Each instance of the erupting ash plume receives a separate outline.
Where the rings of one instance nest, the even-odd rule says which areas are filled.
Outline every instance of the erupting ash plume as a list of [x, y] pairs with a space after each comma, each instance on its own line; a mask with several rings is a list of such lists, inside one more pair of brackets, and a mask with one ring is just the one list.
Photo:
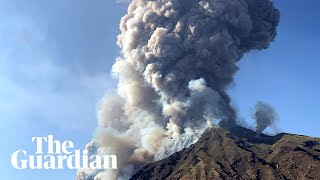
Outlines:
[[[128, 12], [121, 20], [120, 27], [121, 33], [118, 37], [118, 44], [122, 49], [122, 56], [117, 59], [112, 69], [113, 74], [120, 80], [115, 94], [106, 96], [98, 115], [99, 125], [94, 143], [99, 144], [98, 154], [114, 154], [118, 156], [118, 170], [108, 170], [104, 172], [93, 172], [87, 169], [79, 171], [77, 179], [104, 179], [127, 179], [139, 168], [148, 163], [164, 157], [191, 144], [197, 140], [208, 123], [210, 125], [212, 120], [218, 120], [221, 126], [228, 128], [236, 125], [236, 113], [230, 105], [230, 99], [225, 90], [232, 81], [234, 75], [238, 69], [236, 64], [247, 51], [254, 50], [261, 50], [267, 48], [276, 35], [276, 30], [279, 20], [279, 12], [270, 0], [133, 0], [129, 6]], [[92, 173], [88, 176], [85, 172]]]
[[256, 121], [256, 131], [257, 135], [259, 135], [268, 127], [274, 124], [276, 120], [277, 116], [277, 114], [273, 108], [269, 105], [263, 102], [258, 102], [255, 106], [255, 112], [253, 116]]

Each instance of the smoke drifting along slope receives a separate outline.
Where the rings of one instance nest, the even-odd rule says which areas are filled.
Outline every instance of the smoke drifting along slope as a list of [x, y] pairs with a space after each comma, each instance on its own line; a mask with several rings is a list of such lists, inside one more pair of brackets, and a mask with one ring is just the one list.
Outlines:
[[[238, 68], [236, 64], [247, 51], [267, 48], [276, 35], [276, 30], [279, 20], [279, 12], [270, 0], [133, 0], [129, 6], [127, 14], [122, 18], [120, 26], [121, 33], [118, 37], [118, 43], [122, 50], [123, 55], [115, 61], [112, 71], [119, 80], [117, 93], [106, 97], [99, 113], [99, 124], [96, 141], [100, 145], [99, 154], [117, 154], [119, 170], [109, 171], [97, 173], [96, 179], [126, 179], [131, 176], [134, 171], [145, 164], [166, 156], [189, 145], [197, 140], [208, 122], [219, 120], [221, 126], [227, 128], [236, 125], [236, 115], [230, 104], [230, 99], [224, 89], [233, 81], [233, 77]], [[77, 179], [88, 179], [83, 175], [85, 170], [80, 170]]]

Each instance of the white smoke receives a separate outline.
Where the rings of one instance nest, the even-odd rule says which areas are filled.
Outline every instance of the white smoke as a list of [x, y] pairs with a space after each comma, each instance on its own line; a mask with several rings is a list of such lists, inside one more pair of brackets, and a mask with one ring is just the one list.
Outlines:
[[139, 168], [148, 163], [165, 157], [195, 142], [199, 137], [207, 125], [211, 124], [212, 120], [219, 120], [221, 125], [227, 128], [236, 125], [236, 115], [230, 104], [230, 99], [224, 90], [233, 81], [233, 77], [238, 68], [235, 63], [247, 52], [253, 49], [262, 49], [267, 48], [276, 35], [276, 29], [279, 19], [279, 12], [270, 0], [133, 0], [129, 6], [128, 12], [121, 20], [120, 27], [121, 33], [118, 37], [118, 43], [122, 50], [123, 55], [117, 59], [112, 69], [113, 74], [119, 79], [117, 92], [111, 95], [107, 95], [98, 114], [99, 125], [94, 143], [99, 144], [99, 153], [114, 154], [118, 156], [118, 170], [108, 170], [104, 172], [92, 172], [89, 176], [80, 169], [77, 180], [98, 179], [128, 179]]

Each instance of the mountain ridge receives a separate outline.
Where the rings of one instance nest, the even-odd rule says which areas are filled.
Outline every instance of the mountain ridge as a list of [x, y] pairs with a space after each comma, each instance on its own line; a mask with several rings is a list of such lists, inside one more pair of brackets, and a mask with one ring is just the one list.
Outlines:
[[273, 136], [269, 136], [261, 133], [258, 137], [254, 131], [239, 126], [233, 127], [228, 130], [218, 126], [206, 130], [197, 142], [189, 147], [175, 153], [169, 157], [157, 162], [151, 163], [143, 168], [132, 176], [131, 180], [158, 179], [180, 179], [184, 180], [193, 179], [285, 179], [316, 179], [320, 177], [320, 139], [301, 135], [283, 133]]

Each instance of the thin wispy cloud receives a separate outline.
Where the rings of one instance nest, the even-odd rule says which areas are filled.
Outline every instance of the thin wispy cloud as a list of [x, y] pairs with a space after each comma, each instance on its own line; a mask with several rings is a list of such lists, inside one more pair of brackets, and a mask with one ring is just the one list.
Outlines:
[[[0, 29], [0, 37], [1, 41], [0, 48], [0, 105], [1, 119], [8, 120], [16, 119], [20, 121], [43, 121], [57, 126], [62, 128], [82, 130], [95, 121], [95, 105], [107, 87], [107, 83], [110, 82], [108, 72], [94, 73], [90, 74], [80, 68], [76, 73], [73, 66], [67, 66], [59, 63], [59, 57], [53, 49], [48, 41], [47, 30], [36, 18], [30, 17], [15, 16], [10, 18], [6, 21], [2, 21]], [[77, 126], [72, 125], [77, 123]]]
[[133, 0], [116, 0], [117, 3], [126, 3], [124, 4], [129, 3]]

